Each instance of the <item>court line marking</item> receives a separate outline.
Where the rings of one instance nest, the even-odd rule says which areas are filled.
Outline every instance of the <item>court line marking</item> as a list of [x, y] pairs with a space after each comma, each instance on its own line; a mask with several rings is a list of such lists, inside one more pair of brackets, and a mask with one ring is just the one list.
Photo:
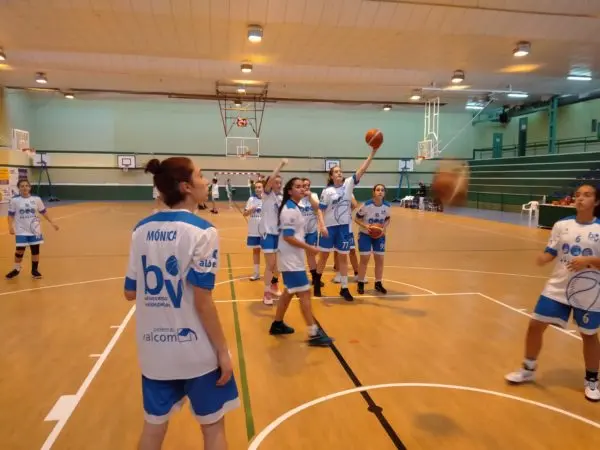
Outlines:
[[[480, 293], [474, 292], [467, 292], [463, 293], [436, 293], [414, 294], [385, 294], [375, 295], [354, 295], [354, 299], [369, 298], [376, 298], [384, 300], [387, 298], [400, 298], [423, 297], [451, 296], [472, 295], [477, 295]], [[255, 298], [253, 299], [233, 299], [215, 300], [214, 303], [243, 303], [262, 302], [263, 298]], [[321, 297], [311, 297], [316, 300], [322, 300], [341, 299], [341, 296], [325, 296]]]
[[450, 221], [446, 221], [438, 219], [436, 221], [443, 224], [448, 224], [456, 226], [481, 232], [486, 232], [486, 233], [499, 235], [510, 238], [534, 242], [540, 244], [544, 244], [548, 241], [543, 241], [535, 239], [531, 237], [517, 236], [506, 233], [496, 231], [478, 227], [474, 227]]
[[100, 279], [88, 280], [76, 282], [66, 283], [54, 285], [40, 286], [40, 287], [24, 289], [11, 291], [0, 292], [0, 296], [4, 296], [16, 294], [41, 290], [48, 289], [52, 289], [79, 285], [95, 283], [116, 280], [124, 280], [124, 275], [119, 277], [113, 277]]
[[77, 406], [93, 380], [96, 376], [128, 324], [136, 309], [135, 303], [130, 309], [111, 339], [101, 354], [77, 391], [74, 395], [61, 396], [56, 403], [64, 403], [63, 397], [70, 399], [70, 408], [65, 408], [60, 417], [53, 417], [58, 420], [56, 424], [42, 446], [40, 450], [50, 450]]
[[[525, 310], [513, 307], [509, 305], [482, 293], [477, 293], [482, 297], [488, 300], [511, 310], [519, 314], [527, 317], [531, 319], [532, 315], [528, 314]], [[581, 337], [575, 334], [578, 331], [574, 330], [563, 329], [557, 326], [551, 324], [550, 327], [572, 338], [582, 341]]]
[[584, 417], [560, 408], [532, 400], [496, 391], [467, 386], [430, 383], [389, 383], [383, 384], [364, 386], [345, 390], [326, 395], [305, 403], [294, 408], [281, 415], [265, 427], [255, 438], [249, 445], [248, 450], [256, 450], [269, 435], [273, 431], [285, 421], [297, 414], [311, 407], [339, 397], [370, 390], [390, 388], [432, 388], [447, 389], [479, 393], [498, 397], [516, 401], [534, 406], [554, 412], [571, 418], [600, 429], [600, 424]]

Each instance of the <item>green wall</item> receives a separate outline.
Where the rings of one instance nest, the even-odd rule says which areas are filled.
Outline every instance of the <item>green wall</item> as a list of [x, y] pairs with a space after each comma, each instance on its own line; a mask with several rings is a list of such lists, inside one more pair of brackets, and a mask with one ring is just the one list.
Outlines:
[[[557, 140], [574, 139], [588, 137], [592, 138], [598, 135], [590, 130], [592, 118], [600, 121], [600, 99], [577, 103], [558, 108], [557, 121]], [[473, 137], [475, 148], [492, 148], [492, 137], [495, 132], [503, 133], [503, 146], [518, 145], [518, 129], [519, 117], [513, 117], [507, 126], [491, 122], [479, 123], [473, 126], [474, 130]], [[548, 111], [541, 111], [526, 115], [528, 119], [528, 143], [548, 141]]]
[[25, 92], [7, 89], [4, 89], [4, 99], [8, 114], [8, 123], [10, 129], [15, 128], [32, 132], [34, 114], [29, 96]]
[[[196, 101], [92, 100], [78, 99], [71, 101], [60, 98], [35, 98], [30, 101], [32, 113], [32, 142], [38, 150], [57, 150], [80, 151], [221, 154], [225, 152], [224, 132], [217, 103]], [[380, 152], [380, 157], [411, 157], [416, 155], [417, 142], [422, 139], [424, 115], [421, 107], [385, 112], [375, 107], [357, 107], [267, 104], [261, 135], [261, 154], [271, 155], [320, 156], [361, 156], [367, 153], [363, 135], [371, 127], [381, 128], [385, 136], [385, 143]], [[467, 113], [446, 113], [442, 111], [440, 125], [441, 139], [447, 142], [471, 119]], [[472, 130], [468, 128], [448, 147], [447, 156], [468, 157], [473, 147]]]

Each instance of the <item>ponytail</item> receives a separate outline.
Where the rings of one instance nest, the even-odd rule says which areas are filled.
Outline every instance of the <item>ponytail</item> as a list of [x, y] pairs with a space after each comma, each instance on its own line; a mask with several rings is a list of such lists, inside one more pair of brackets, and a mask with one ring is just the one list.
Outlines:
[[283, 191], [283, 196], [281, 204], [278, 209], [278, 226], [280, 223], [280, 218], [283, 208], [287, 202], [291, 197], [289, 193], [289, 191], [293, 186], [293, 184], [297, 181], [302, 179], [298, 177], [292, 177], [285, 185]]

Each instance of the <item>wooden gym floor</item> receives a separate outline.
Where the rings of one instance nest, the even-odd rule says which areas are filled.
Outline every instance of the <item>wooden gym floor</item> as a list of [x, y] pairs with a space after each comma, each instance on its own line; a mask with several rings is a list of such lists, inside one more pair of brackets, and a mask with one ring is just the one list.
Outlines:
[[[339, 287], [328, 282], [324, 292], [332, 297], [312, 300], [317, 320], [336, 340], [334, 349], [306, 347], [305, 329], [296, 304], [292, 305], [287, 320], [298, 332], [280, 340], [267, 334], [274, 310], [261, 304], [262, 282], [250, 282], [251, 254], [245, 248], [245, 224], [240, 214], [222, 207], [218, 217], [201, 212], [220, 229], [222, 257], [215, 297], [236, 365], [236, 376], [244, 406], [226, 417], [230, 449], [260, 448], [266, 450], [301, 449], [484, 449], [597, 449], [600, 444], [600, 405], [587, 402], [582, 393], [583, 370], [581, 343], [576, 332], [550, 329], [546, 336], [537, 385], [513, 387], [505, 385], [503, 374], [519, 367], [528, 317], [550, 270], [533, 265], [534, 257], [544, 246], [549, 232], [476, 219], [395, 208], [386, 258], [385, 284], [391, 293], [386, 297], [374, 296], [373, 291], [349, 305], [335, 297]], [[45, 279], [34, 282], [25, 270], [17, 280], [3, 282], [0, 292], [0, 352], [2, 356], [0, 375], [0, 440], [3, 449], [49, 449], [122, 450], [134, 448], [142, 423], [140, 380], [134, 338], [134, 308], [122, 298], [122, 279], [125, 270], [131, 229], [153, 207], [149, 203], [86, 203], [56, 206], [49, 211], [62, 227], [57, 233], [46, 226], [40, 267]], [[201, 434], [187, 407], [171, 423], [165, 449], [201, 449]], [[13, 241], [2, 219], [0, 227], [1, 267], [6, 273], [12, 267]], [[361, 384], [369, 389], [363, 393], [356, 392]]]

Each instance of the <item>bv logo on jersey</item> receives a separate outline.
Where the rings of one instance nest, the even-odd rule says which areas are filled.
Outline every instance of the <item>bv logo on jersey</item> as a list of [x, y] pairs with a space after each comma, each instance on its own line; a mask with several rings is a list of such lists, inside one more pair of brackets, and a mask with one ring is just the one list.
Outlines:
[[176, 329], [170, 328], [156, 328], [149, 332], [143, 334], [143, 340], [147, 342], [162, 343], [183, 343], [197, 341], [197, 335], [195, 331], [189, 328], [180, 328]]
[[573, 245], [570, 251], [572, 256], [576, 257], [581, 255], [582, 251], [581, 247], [578, 245]]
[[570, 250], [570, 247], [568, 243], [564, 243], [562, 247], [562, 250], [564, 254], [568, 254]]
[[[147, 255], [142, 255], [142, 263], [144, 275], [145, 292], [147, 301], [160, 302], [168, 299], [174, 308], [180, 308], [183, 291], [183, 283], [181, 279], [178, 279], [176, 289], [172, 280], [165, 278], [163, 271], [159, 266], [147, 264]], [[170, 256], [165, 262], [165, 269], [168, 275], [176, 278], [179, 274], [178, 259], [174, 256]], [[155, 303], [154, 306], [162, 306], [169, 307], [169, 304], [159, 303]], [[168, 297], [162, 296], [163, 289], [166, 289]], [[154, 274], [154, 281], [152, 278], [149, 274]]]

